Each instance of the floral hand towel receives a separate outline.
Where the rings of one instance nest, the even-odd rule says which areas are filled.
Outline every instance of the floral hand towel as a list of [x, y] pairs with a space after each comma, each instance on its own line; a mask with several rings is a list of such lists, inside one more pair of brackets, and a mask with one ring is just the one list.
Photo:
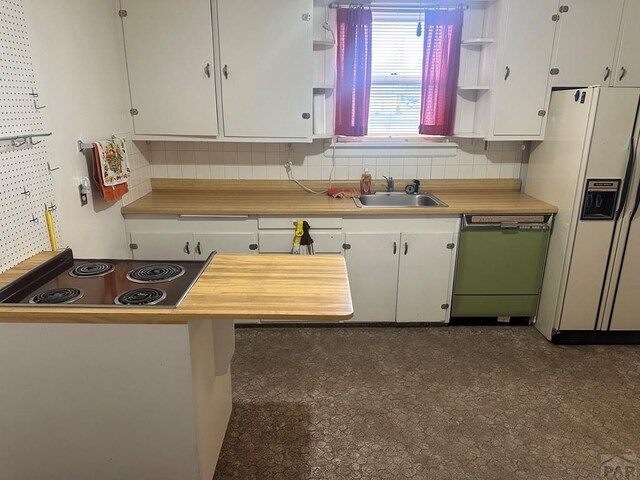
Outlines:
[[98, 153], [98, 162], [100, 169], [102, 179], [102, 183], [105, 187], [118, 185], [127, 182], [130, 174], [130, 169], [124, 139], [116, 138], [112, 140], [95, 142], [95, 146]]

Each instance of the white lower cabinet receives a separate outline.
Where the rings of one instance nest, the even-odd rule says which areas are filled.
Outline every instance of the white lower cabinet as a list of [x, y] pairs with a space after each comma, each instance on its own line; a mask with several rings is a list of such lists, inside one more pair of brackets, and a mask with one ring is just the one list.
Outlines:
[[225, 233], [198, 233], [193, 236], [195, 259], [207, 258], [210, 253], [214, 251], [221, 253], [258, 253], [258, 247], [255, 233], [249, 232], [235, 233], [231, 232]]
[[345, 226], [345, 253], [354, 309], [353, 322], [414, 322], [447, 323], [449, 317], [455, 259], [455, 247], [459, 231], [459, 218], [423, 219], [390, 219], [352, 221]]
[[130, 247], [132, 251], [132, 255], [135, 260], [194, 260], [193, 237], [192, 233], [171, 233], [141, 232], [130, 233]]
[[130, 245], [133, 258], [143, 260], [204, 260], [214, 250], [220, 253], [258, 253], [257, 236], [257, 219], [244, 217], [218, 219], [205, 217], [199, 218], [184, 218], [177, 216], [141, 216], [128, 216], [125, 220], [126, 230], [129, 236]]
[[429, 322], [440, 323], [447, 322], [449, 317], [449, 305], [452, 292], [451, 285], [455, 260], [454, 250], [457, 232], [414, 233], [403, 233], [401, 237], [401, 250], [399, 271], [396, 322]]
[[365, 233], [345, 233], [345, 243], [350, 247], [346, 250], [345, 255], [354, 311], [354, 318], [350, 321], [363, 322], [395, 322], [398, 281], [398, 257], [400, 245], [400, 233], [391, 233], [367, 232]]
[[220, 253], [257, 253], [256, 233], [224, 233], [204, 234], [159, 232], [149, 233], [134, 232], [130, 234], [130, 238], [133, 258], [137, 260], [205, 260], [211, 252], [216, 251]]
[[[362, 218], [306, 218], [312, 227], [311, 234], [317, 254], [345, 254], [355, 316], [346, 322], [414, 322], [447, 323], [449, 318], [456, 247], [460, 225], [460, 218], [388, 217]], [[130, 239], [133, 258], [141, 260], [203, 260], [214, 250], [220, 253], [287, 253], [291, 251], [294, 232], [292, 226], [295, 219], [285, 217], [221, 219], [182, 219], [174, 217], [139, 216], [126, 218], [126, 227]], [[278, 323], [278, 320], [270, 320], [263, 323]], [[240, 323], [256, 323], [259, 321], [246, 321]]]

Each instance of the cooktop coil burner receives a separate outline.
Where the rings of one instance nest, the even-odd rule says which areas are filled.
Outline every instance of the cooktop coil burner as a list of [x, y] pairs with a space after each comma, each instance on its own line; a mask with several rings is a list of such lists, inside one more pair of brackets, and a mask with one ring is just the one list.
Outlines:
[[185, 273], [185, 268], [179, 265], [173, 264], [150, 264], [131, 270], [127, 275], [127, 279], [134, 282], [141, 283], [153, 283], [169, 281], [173, 280], [181, 276]]
[[114, 299], [116, 304], [125, 305], [153, 305], [158, 303], [164, 299], [167, 294], [162, 290], [154, 288], [140, 288], [125, 292]]
[[76, 267], [71, 271], [69, 273], [70, 276], [78, 278], [86, 278], [106, 275], [114, 270], [114, 265], [110, 263], [102, 262], [87, 262]]
[[72, 303], [80, 298], [84, 295], [84, 291], [77, 288], [67, 287], [65, 288], [57, 288], [44, 291], [32, 297], [29, 301], [29, 303], [36, 304], [57, 304]]

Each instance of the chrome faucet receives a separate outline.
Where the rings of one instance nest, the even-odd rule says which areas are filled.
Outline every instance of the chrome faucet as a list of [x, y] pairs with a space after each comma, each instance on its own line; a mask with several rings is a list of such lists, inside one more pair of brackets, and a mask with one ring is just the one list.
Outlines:
[[393, 177], [388, 177], [383, 175], [384, 180], [385, 178], [386, 184], [386, 192], [393, 192], [394, 190], [394, 181]]

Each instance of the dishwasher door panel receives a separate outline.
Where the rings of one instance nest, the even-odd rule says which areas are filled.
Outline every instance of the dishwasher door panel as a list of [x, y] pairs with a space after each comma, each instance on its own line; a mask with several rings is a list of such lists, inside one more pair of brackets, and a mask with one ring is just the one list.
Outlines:
[[538, 295], [543, 274], [549, 235], [549, 230], [494, 229], [468, 229], [461, 232], [454, 287], [454, 293], [458, 295]]

